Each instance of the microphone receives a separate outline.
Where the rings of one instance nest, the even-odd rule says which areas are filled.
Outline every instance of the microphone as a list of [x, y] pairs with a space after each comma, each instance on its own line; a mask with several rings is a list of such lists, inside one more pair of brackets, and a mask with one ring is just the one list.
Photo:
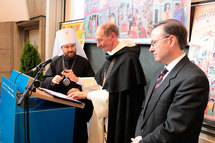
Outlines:
[[36, 70], [41, 68], [42, 66], [46, 66], [48, 64], [56, 60], [57, 60], [58, 56], [55, 56], [39, 64], [28, 72], [26, 73], [30, 73], [36, 71]]

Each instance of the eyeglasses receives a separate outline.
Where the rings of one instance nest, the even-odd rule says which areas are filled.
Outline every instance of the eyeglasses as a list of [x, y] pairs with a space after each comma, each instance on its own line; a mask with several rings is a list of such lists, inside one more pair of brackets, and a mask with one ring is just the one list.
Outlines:
[[109, 34], [103, 38], [96, 39], [97, 42], [99, 43], [105, 40], [110, 34]]
[[165, 37], [164, 37], [160, 39], [156, 40], [152, 40], [151, 43], [152, 48], [153, 47], [157, 46], [157, 44], [159, 41], [170, 37], [171, 36], [167, 36]]

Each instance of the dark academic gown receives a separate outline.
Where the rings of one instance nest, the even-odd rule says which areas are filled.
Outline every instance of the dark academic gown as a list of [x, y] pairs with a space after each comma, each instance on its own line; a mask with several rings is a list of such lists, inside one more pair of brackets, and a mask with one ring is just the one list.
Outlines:
[[102, 85], [103, 81], [104, 74], [105, 68], [107, 71], [113, 57], [117, 59], [116, 60], [110, 74], [107, 78], [105, 83], [103, 89], [106, 89], [109, 93], [109, 103], [108, 126], [108, 136], [107, 143], [130, 143], [132, 137], [134, 137], [137, 120], [140, 113], [143, 100], [145, 96], [144, 87], [146, 84], [146, 82], [143, 70], [139, 60], [140, 48], [135, 46], [136, 47], [125, 47], [113, 55], [112, 56], [108, 56], [106, 61], [103, 66], [98, 72], [95, 76], [95, 78], [98, 84]]
[[[72, 64], [73, 66], [72, 70], [77, 77], [90, 77], [94, 76], [94, 73], [92, 68], [88, 60], [78, 55], [75, 56], [77, 56], [74, 64], [73, 65], [74, 60], [67, 60], [64, 56], [60, 56], [57, 60], [52, 63], [51, 63], [49, 68], [45, 74], [42, 80], [42, 87], [50, 89], [54, 91], [62, 93], [66, 95], [68, 91], [72, 88], [79, 88], [81, 91], [81, 86], [75, 83], [76, 82], [72, 82], [67, 86], [63, 85], [62, 81], [61, 80], [60, 84], [51, 85], [51, 81], [54, 77], [56, 75], [60, 75], [63, 70], [63, 66], [62, 61], [64, 57], [65, 65], [66, 69], [71, 69]], [[88, 138], [87, 131], [87, 123], [91, 117], [93, 108], [92, 101], [85, 99], [80, 100], [80, 101], [85, 103], [85, 107], [84, 109], [76, 108], [75, 119], [74, 134], [73, 138], [73, 143], [87, 143]]]

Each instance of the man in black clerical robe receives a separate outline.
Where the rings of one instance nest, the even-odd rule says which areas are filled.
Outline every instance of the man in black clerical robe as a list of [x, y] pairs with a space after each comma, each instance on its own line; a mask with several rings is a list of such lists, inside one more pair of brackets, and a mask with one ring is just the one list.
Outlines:
[[[66, 95], [69, 90], [73, 88], [77, 88], [80, 90], [82, 90], [80, 85], [79, 85], [74, 82], [70, 81], [68, 77], [63, 76], [62, 73], [64, 71], [68, 71], [73, 70], [74, 73], [81, 77], [91, 76], [95, 76], [91, 66], [89, 62], [86, 58], [86, 55], [81, 54], [80, 50], [82, 50], [78, 42], [77, 36], [75, 34], [74, 30], [70, 28], [66, 29], [65, 29], [58, 31], [57, 30], [55, 46], [60, 47], [64, 54], [58, 57], [58, 59], [51, 63], [49, 68], [45, 74], [42, 81], [42, 87], [50, 89], [54, 91], [62, 93]], [[93, 108], [91, 101], [86, 99], [80, 99], [82, 100], [80, 101], [85, 103], [85, 107], [84, 109], [76, 108], [75, 116], [74, 129], [73, 143], [87, 143], [88, 136], [87, 133], [87, 123], [91, 117]]]
[[134, 135], [136, 123], [137, 123], [138, 115], [140, 113], [142, 102], [144, 98], [144, 92], [145, 78], [138, 58], [140, 53], [140, 48], [136, 47], [125, 47], [113, 55], [107, 57], [107, 60], [104, 65], [95, 76], [96, 81], [100, 85], [102, 85], [105, 70], [109, 65], [112, 59], [116, 57], [116, 61], [113, 67], [112, 72], [109, 76], [110, 78], [107, 79], [103, 87], [105, 89], [109, 92], [109, 104], [108, 125], [108, 140], [107, 138], [108, 143], [120, 143], [118, 142], [129, 143], [130, 141], [130, 136]]
[[[103, 142], [112, 143], [131, 143], [130, 139], [135, 133], [135, 128], [137, 121], [138, 117], [140, 113], [145, 94], [144, 87], [146, 84], [144, 73], [141, 65], [139, 60], [140, 48], [133, 42], [129, 40], [118, 41], [119, 34], [118, 29], [114, 24], [108, 22], [103, 24], [97, 29], [96, 36], [97, 42], [97, 46], [101, 48], [108, 53], [107, 59], [102, 68], [96, 73], [95, 78], [96, 82], [100, 85], [101, 88], [87, 93], [81, 92], [80, 93], [74, 92], [69, 95], [78, 99], [87, 98], [93, 101], [94, 111], [91, 121], [93, 119], [94, 115], [98, 117], [97, 122], [100, 125], [93, 124], [94, 128], [88, 132], [94, 132], [94, 134], [90, 134], [89, 139], [89, 143], [99, 143]], [[104, 112], [107, 110], [104, 106], [104, 111], [100, 112], [102, 107], [97, 105], [106, 105], [98, 103], [98, 102], [107, 97], [108, 94], [108, 109], [106, 118]], [[96, 140], [96, 138], [100, 138], [98, 134], [103, 131], [101, 129], [102, 118], [104, 118], [104, 122], [108, 120], [108, 124], [106, 127], [106, 123], [103, 124], [104, 128], [104, 132], [103, 139]], [[73, 81], [77, 82], [81, 81], [85, 88], [84, 79], [74, 76]], [[100, 131], [95, 136], [96, 130]], [[107, 129], [107, 138], [105, 133]], [[98, 90], [98, 94], [96, 94]], [[103, 96], [104, 98], [100, 97]]]

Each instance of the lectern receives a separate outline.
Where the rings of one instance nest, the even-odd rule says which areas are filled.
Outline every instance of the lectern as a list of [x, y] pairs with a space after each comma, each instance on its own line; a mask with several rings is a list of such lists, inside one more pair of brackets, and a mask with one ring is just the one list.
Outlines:
[[[75, 114], [75, 107], [82, 108], [85, 106], [82, 104], [54, 97], [37, 89], [36, 92], [33, 92], [29, 102], [29, 131], [30, 143], [72, 143], [73, 139], [73, 133]], [[23, 106], [16, 106], [17, 96], [17, 91], [23, 94], [26, 86], [30, 83], [32, 79], [25, 75], [13, 70], [9, 79], [9, 80], [2, 76], [1, 88], [0, 105], [0, 143], [24, 143], [26, 136], [26, 126], [24, 126], [25, 118], [24, 119], [25, 114], [24, 111]]]

